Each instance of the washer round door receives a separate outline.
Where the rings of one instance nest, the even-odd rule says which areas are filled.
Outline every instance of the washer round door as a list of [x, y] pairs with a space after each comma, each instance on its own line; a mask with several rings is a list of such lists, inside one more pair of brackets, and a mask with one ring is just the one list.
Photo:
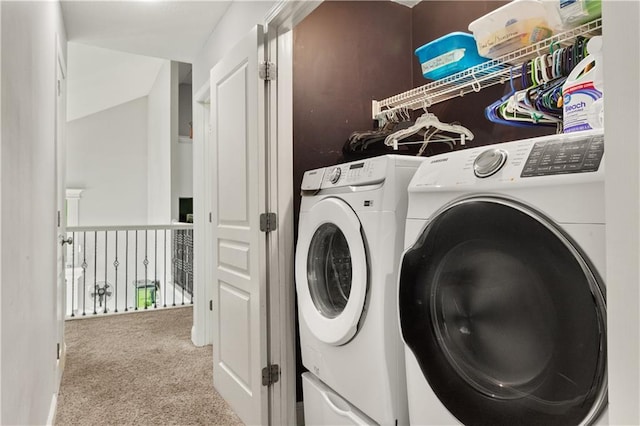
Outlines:
[[606, 404], [606, 309], [603, 284], [586, 258], [569, 238], [545, 217], [518, 203], [504, 199], [484, 197], [467, 199], [448, 206], [432, 218], [415, 244], [403, 257], [399, 285], [399, 313], [403, 339], [415, 356], [427, 381], [444, 406], [465, 425], [559, 425], [591, 423]]
[[366, 252], [359, 219], [349, 205], [337, 198], [326, 198], [317, 203], [307, 213], [302, 213], [300, 217], [298, 241], [296, 253], [296, 285], [298, 297], [298, 308], [305, 322], [314, 336], [325, 343], [333, 345], [341, 345], [349, 341], [356, 334], [358, 323], [363, 312], [367, 289], [367, 265]]

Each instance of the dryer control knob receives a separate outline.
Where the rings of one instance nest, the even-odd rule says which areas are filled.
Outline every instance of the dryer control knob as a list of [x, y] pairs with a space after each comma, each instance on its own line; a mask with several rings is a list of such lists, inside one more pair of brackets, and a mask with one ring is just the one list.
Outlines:
[[480, 178], [485, 178], [494, 174], [502, 168], [506, 161], [507, 157], [507, 152], [499, 149], [491, 149], [481, 152], [474, 162], [473, 166], [475, 175]]
[[341, 169], [338, 167], [336, 167], [330, 172], [329, 179], [332, 184], [334, 184], [338, 182], [341, 176]]

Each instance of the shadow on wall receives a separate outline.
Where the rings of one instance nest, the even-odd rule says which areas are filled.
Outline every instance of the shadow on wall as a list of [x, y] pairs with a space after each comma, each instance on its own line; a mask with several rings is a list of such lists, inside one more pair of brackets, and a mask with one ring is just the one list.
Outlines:
[[[323, 3], [293, 30], [293, 103], [294, 223], [296, 240], [300, 200], [299, 190], [303, 174], [307, 170], [338, 163], [343, 159], [342, 147], [352, 131], [373, 130], [374, 123], [371, 117], [371, 101], [385, 98], [428, 83], [422, 74], [413, 50], [428, 42], [454, 31], [468, 32], [468, 23], [508, 2], [506, 1], [424, 1], [410, 8], [392, 2], [378, 1], [343, 1]], [[553, 133], [555, 129], [543, 128], [523, 129], [497, 125], [485, 119], [484, 108], [502, 96], [507, 89], [500, 84], [482, 91], [436, 105], [428, 109], [445, 122], [458, 122], [471, 130], [476, 138], [465, 147], [478, 146]], [[298, 383], [298, 400], [302, 400], [301, 383]], [[298, 371], [304, 371], [301, 362], [298, 358]]]

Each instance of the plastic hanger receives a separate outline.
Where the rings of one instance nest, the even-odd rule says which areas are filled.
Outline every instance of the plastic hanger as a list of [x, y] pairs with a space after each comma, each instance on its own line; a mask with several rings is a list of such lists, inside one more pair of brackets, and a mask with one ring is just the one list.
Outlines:
[[[463, 126], [456, 124], [443, 123], [433, 114], [425, 111], [425, 114], [421, 115], [411, 127], [394, 132], [385, 139], [385, 144], [388, 146], [392, 146], [397, 150], [401, 140], [417, 133], [421, 131], [433, 129], [443, 132], [453, 133], [460, 136], [455, 140], [459, 140], [463, 146], [467, 140], [471, 140], [475, 137], [470, 130]], [[437, 140], [428, 140], [426, 143], [433, 142]], [[447, 141], [451, 141], [451, 138], [447, 138]], [[424, 141], [416, 143], [424, 143]], [[417, 142], [409, 142], [413, 144]]]
[[[509, 84], [511, 91], [485, 108], [485, 115], [488, 120], [495, 123], [508, 125], [518, 127], [529, 127], [532, 125], [530, 120], [526, 120], [526, 117], [516, 117], [515, 113], [509, 116], [509, 118], [505, 118], [505, 115], [501, 112], [506, 106], [506, 104], [516, 92], [514, 84], [514, 77], [513, 73], [514, 67], [509, 70], [510, 73]], [[520, 78], [525, 79], [524, 75], [527, 64], [524, 63], [521, 70], [522, 74]]]

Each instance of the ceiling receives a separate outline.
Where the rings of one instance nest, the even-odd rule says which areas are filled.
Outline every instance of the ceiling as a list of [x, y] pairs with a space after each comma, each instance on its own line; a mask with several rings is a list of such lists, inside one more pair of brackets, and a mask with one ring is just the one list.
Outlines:
[[71, 121], [147, 95], [154, 83], [161, 67], [168, 59], [179, 62], [179, 82], [191, 83], [191, 63], [204, 45], [213, 30], [230, 5], [230, 1], [207, 0], [203, 1], [154, 1], [117, 1], [63, 0], [61, 4], [69, 43], [68, 47], [67, 120]]
[[157, 0], [117, 1], [63, 0], [61, 3], [68, 41], [101, 47], [119, 51], [173, 60], [183, 62], [192, 63], [213, 30], [230, 5], [230, 1], [211, 0], [199, 1], [177, 0], [161, 1]]

